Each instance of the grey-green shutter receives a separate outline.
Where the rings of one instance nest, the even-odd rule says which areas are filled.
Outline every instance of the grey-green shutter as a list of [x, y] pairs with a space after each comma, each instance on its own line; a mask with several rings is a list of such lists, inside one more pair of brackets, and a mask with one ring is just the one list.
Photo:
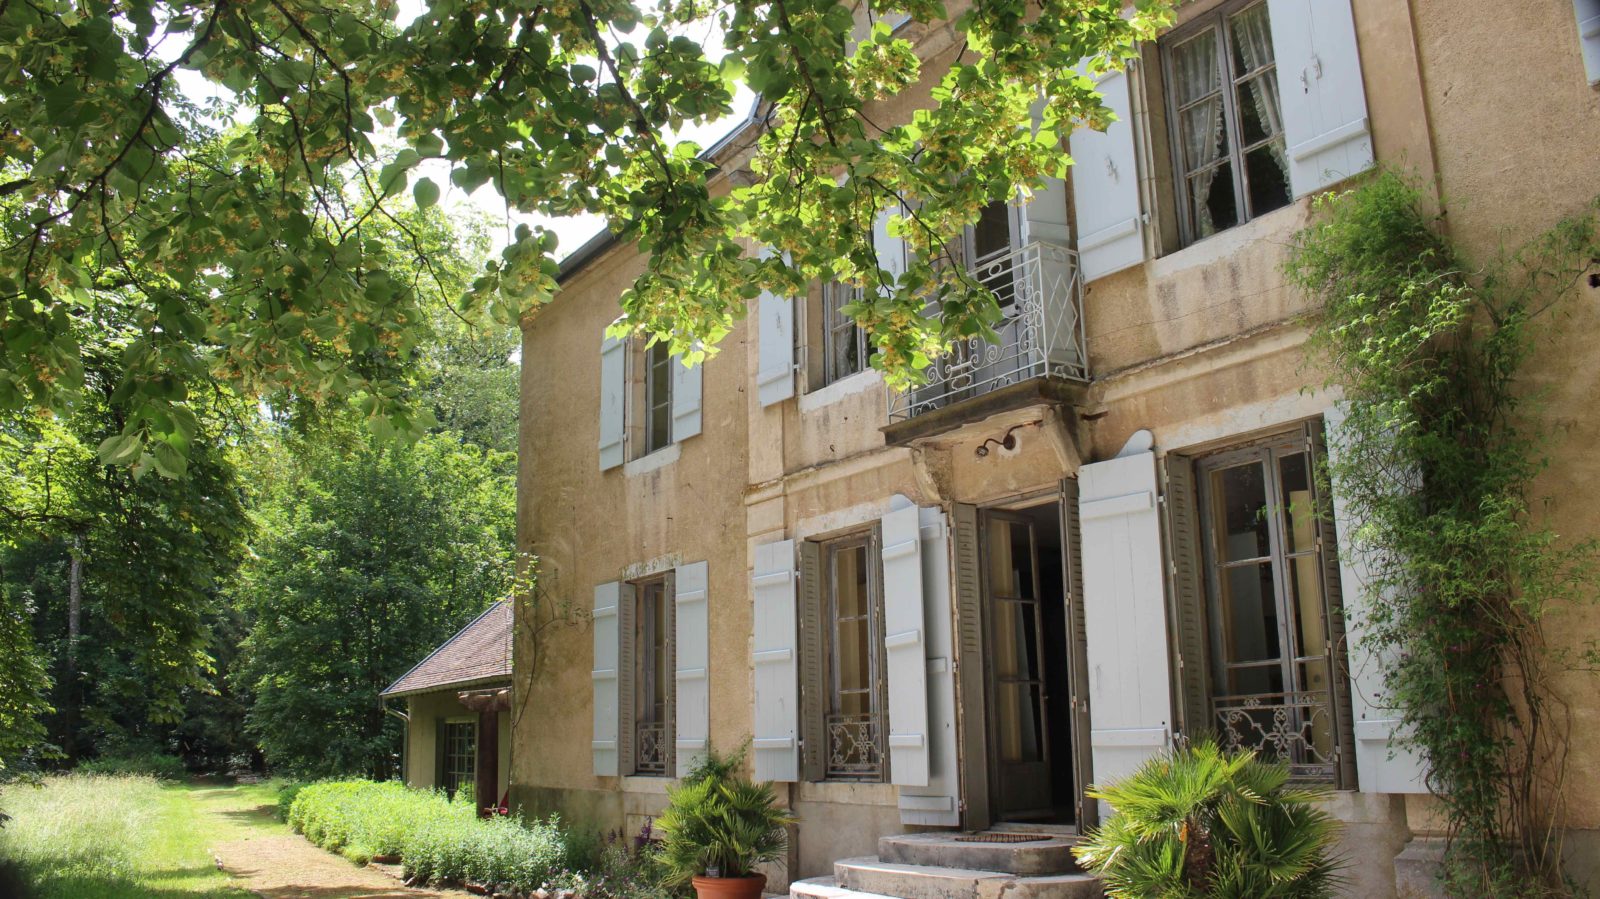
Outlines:
[[801, 712], [802, 777], [808, 781], [822, 781], [825, 775], [826, 735], [825, 718], [828, 705], [828, 688], [823, 653], [823, 645], [826, 625], [823, 613], [823, 581], [820, 545], [811, 541], [799, 541], [800, 580]]
[[954, 551], [957, 628], [956, 664], [959, 701], [959, 734], [963, 790], [966, 807], [963, 825], [971, 830], [990, 824], [986, 735], [987, 731], [984, 656], [983, 616], [978, 518], [976, 506], [958, 503], [953, 505]]
[[1168, 579], [1175, 633], [1173, 642], [1179, 727], [1182, 734], [1191, 738], [1212, 730], [1208, 683], [1209, 665], [1206, 594], [1194, 463], [1189, 457], [1170, 454], [1163, 460], [1167, 541], [1169, 553]]
[[442, 716], [435, 719], [436, 738], [435, 743], [435, 776], [433, 785], [435, 789], [444, 789], [446, 785], [447, 721]]
[[[666, 698], [664, 714], [665, 720], [663, 735], [665, 757], [665, 770], [669, 777], [677, 773], [676, 764], [677, 755], [676, 744], [679, 734], [677, 705], [679, 672], [678, 665], [678, 625], [677, 580], [676, 572], [668, 572], [662, 594], [662, 601], [668, 604], [664, 616], [667, 633], [664, 643], [667, 656], [663, 670], [668, 673], [668, 681], [665, 686]], [[703, 669], [700, 673], [703, 679], [705, 673]]]
[[620, 775], [631, 775], [636, 772], [635, 743], [637, 725], [635, 703], [637, 653], [636, 649], [637, 591], [633, 584], [623, 582], [619, 587], [618, 618], [618, 707], [617, 754]]
[[1338, 739], [1338, 787], [1342, 789], [1358, 789], [1354, 737], [1354, 727], [1345, 623], [1341, 599], [1343, 587], [1340, 568], [1339, 543], [1325, 467], [1326, 450], [1321, 419], [1306, 424], [1306, 434], [1314, 475], [1318, 549], [1323, 572], [1324, 598], [1328, 631], [1328, 651], [1330, 655], [1330, 680], [1333, 685], [1335, 726]]
[[1081, 562], [1081, 531], [1078, 512], [1079, 492], [1076, 478], [1062, 479], [1060, 502], [1068, 612], [1068, 644], [1070, 659], [1071, 697], [1071, 728], [1078, 827], [1080, 831], [1098, 821], [1098, 802], [1087, 798], [1086, 790], [1093, 781], [1091, 730], [1088, 701], [1089, 671], [1086, 650], [1087, 644], [1083, 597], [1083, 582]]

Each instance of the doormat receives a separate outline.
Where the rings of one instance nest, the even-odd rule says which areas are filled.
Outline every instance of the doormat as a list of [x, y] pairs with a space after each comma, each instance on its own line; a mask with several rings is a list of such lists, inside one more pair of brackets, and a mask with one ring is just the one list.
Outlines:
[[958, 835], [954, 839], [959, 842], [1013, 844], [1048, 841], [1052, 838], [1046, 835], [1005, 832], [981, 832]]

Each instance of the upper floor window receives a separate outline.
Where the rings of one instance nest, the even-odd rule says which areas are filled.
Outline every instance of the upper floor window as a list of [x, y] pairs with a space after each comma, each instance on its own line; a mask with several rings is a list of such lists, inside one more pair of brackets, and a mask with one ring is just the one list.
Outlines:
[[860, 299], [861, 289], [837, 282], [823, 284], [822, 294], [823, 334], [824, 351], [823, 358], [823, 386], [863, 371], [869, 366], [869, 360], [875, 349], [868, 338], [867, 332], [842, 310]]
[[1180, 29], [1162, 43], [1180, 212], [1180, 226], [1185, 243], [1201, 239], [1288, 204], [1292, 200], [1277, 73], [1267, 0], [1248, 3], [1232, 2]]
[[672, 358], [666, 342], [658, 342], [641, 349], [638, 356], [642, 374], [639, 387], [638, 424], [641, 432], [638, 455], [646, 455], [668, 446], [672, 441]]
[[674, 738], [672, 717], [674, 674], [672, 628], [673, 610], [667, 578], [663, 576], [635, 583], [634, 592], [633, 640], [635, 667], [633, 674], [635, 731], [634, 773], [645, 775], [664, 775], [669, 772]]

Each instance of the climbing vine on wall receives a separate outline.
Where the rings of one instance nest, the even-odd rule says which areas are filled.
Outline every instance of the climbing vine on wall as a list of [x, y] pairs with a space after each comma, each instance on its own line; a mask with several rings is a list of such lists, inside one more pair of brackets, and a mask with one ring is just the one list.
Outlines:
[[1313, 223], [1298, 235], [1286, 269], [1291, 280], [1324, 303], [1312, 337], [1345, 395], [1348, 419], [1331, 438], [1340, 450], [1329, 474], [1360, 527], [1348, 538], [1371, 570], [1362, 639], [1384, 664], [1385, 687], [1411, 745], [1429, 765], [1429, 786], [1441, 804], [1450, 840], [1444, 876], [1449, 893], [1465, 896], [1566, 895], [1561, 869], [1563, 791], [1571, 736], [1569, 711], [1552, 680], [1573, 668], [1594, 666], [1594, 649], [1547, 641], [1546, 624], [1553, 609], [1594, 598], [1596, 546], [1563, 541], [1535, 512], [1534, 479], [1546, 466], [1548, 439], [1519, 375], [1561, 303], [1600, 268], [1596, 205], [1484, 267], [1469, 267], [1425, 212], [1419, 190], [1401, 174], [1384, 172], [1349, 191], [1320, 198]]

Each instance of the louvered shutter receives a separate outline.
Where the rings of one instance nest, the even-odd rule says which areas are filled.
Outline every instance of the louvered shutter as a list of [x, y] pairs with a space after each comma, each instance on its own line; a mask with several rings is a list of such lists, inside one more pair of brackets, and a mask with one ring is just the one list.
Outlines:
[[1206, 623], [1206, 594], [1200, 548], [1200, 527], [1193, 460], [1169, 454], [1164, 461], [1167, 544], [1170, 548], [1169, 593], [1171, 598], [1178, 688], [1178, 729], [1191, 738], [1216, 729], [1210, 710], [1208, 670], [1209, 660]]
[[679, 686], [677, 673], [680, 666], [678, 649], [677, 572], [668, 572], [665, 577], [662, 602], [671, 602], [666, 615], [665, 670], [673, 672], [672, 682], [665, 691], [665, 709], [664, 720], [666, 725], [663, 737], [665, 743], [666, 771], [675, 773], [679, 755], [676, 749], [676, 740], [680, 734], [678, 710]]
[[[1364, 624], [1370, 604], [1366, 595], [1372, 576], [1359, 530], [1361, 524], [1353, 519], [1335, 479], [1331, 501], [1338, 538], [1339, 580], [1343, 603], [1343, 622], [1347, 640], [1347, 656], [1352, 692], [1352, 712], [1358, 786], [1363, 793], [1426, 793], [1425, 764], [1417, 754], [1397, 741], [1402, 724], [1398, 710], [1387, 703], [1382, 652], [1365, 644]], [[1339, 459], [1343, 411], [1335, 406], [1325, 412], [1328, 457], [1336, 472]]]
[[618, 735], [619, 716], [618, 693], [620, 583], [610, 582], [595, 587], [592, 617], [593, 647], [592, 683], [593, 687], [593, 736], [592, 740], [593, 774], [601, 776], [616, 776], [619, 772]]
[[1292, 190], [1297, 198], [1319, 191], [1373, 166], [1374, 156], [1350, 0], [1267, 0]]
[[674, 355], [669, 366], [672, 373], [671, 394], [670, 398], [672, 419], [671, 436], [673, 443], [679, 443], [690, 437], [700, 434], [702, 429], [702, 376], [704, 361], [691, 366], [685, 366], [680, 358]]
[[797, 671], [797, 624], [795, 568], [795, 542], [789, 539], [756, 546], [752, 578], [753, 617], [752, 658], [754, 692], [752, 745], [756, 781], [792, 782], [800, 779], [798, 745], [800, 716]]
[[821, 781], [825, 778], [826, 738], [826, 720], [828, 697], [823, 651], [823, 645], [826, 623], [823, 616], [821, 547], [811, 541], [799, 541], [800, 574], [799, 588], [800, 606], [800, 626], [801, 750], [802, 774], [806, 781]]
[[625, 406], [627, 341], [606, 336], [603, 340], [600, 355], [599, 454], [599, 466], [602, 471], [621, 465], [625, 460]]
[[674, 575], [675, 679], [675, 737], [674, 744], [677, 776], [686, 776], [698, 757], [706, 751], [709, 737], [709, 668], [708, 564], [703, 561], [677, 567]]
[[635, 708], [638, 672], [637, 619], [638, 594], [634, 584], [624, 582], [619, 585], [616, 621], [618, 630], [617, 653], [616, 703], [618, 724], [617, 737], [617, 762], [620, 774], [629, 775], [637, 771], [636, 740], [638, 721]]
[[1073, 782], [1076, 786], [1075, 803], [1078, 815], [1076, 822], [1081, 830], [1096, 823], [1098, 807], [1085, 793], [1085, 786], [1095, 782], [1092, 764], [1091, 723], [1088, 702], [1089, 670], [1086, 655], [1086, 626], [1084, 613], [1078, 480], [1074, 477], [1062, 479], [1060, 507], [1064, 554], [1071, 692], [1070, 700], [1073, 759]]
[[1081, 127], [1070, 136], [1070, 148], [1074, 163], [1071, 169], [1078, 231], [1077, 247], [1082, 274], [1086, 282], [1144, 262], [1143, 215], [1140, 203], [1130, 87], [1128, 73], [1119, 70], [1101, 74], [1097, 85], [1106, 105], [1117, 117], [1103, 133]]
[[[791, 397], [795, 394], [794, 360], [795, 334], [795, 303], [792, 298], [779, 296], [769, 291], [763, 291], [757, 301], [758, 347], [757, 393], [762, 406], [767, 407]], [[762, 259], [770, 257], [771, 248], [763, 248], [761, 254]]]
[[944, 512], [935, 506], [918, 509], [920, 532], [923, 594], [922, 621], [925, 637], [925, 664], [929, 775], [925, 786], [908, 785], [900, 787], [898, 801], [902, 824], [924, 826], [959, 826], [959, 779], [955, 711], [950, 563], [950, 546]]
[[1111, 783], [1131, 773], [1146, 759], [1170, 745], [1172, 709], [1160, 523], [1156, 505], [1156, 465], [1153, 451], [1128, 447], [1118, 458], [1082, 466], [1079, 476], [1086, 637], [1091, 678], [1090, 699], [1092, 762], [1097, 783]]
[[885, 271], [893, 284], [906, 270], [906, 247], [902, 237], [890, 234], [888, 226], [891, 216], [899, 213], [901, 209], [897, 206], [879, 212], [874, 222], [873, 239], [879, 267]]
[[[1316, 517], [1314, 526], [1322, 567], [1328, 635], [1327, 640], [1334, 705], [1333, 713], [1339, 742], [1337, 758], [1339, 784], [1348, 787], [1358, 784], [1353, 733], [1353, 717], [1345, 621], [1341, 610], [1343, 589], [1337, 531], [1330, 502], [1319, 474], [1314, 482]], [[1312, 458], [1312, 472], [1322, 472], [1327, 451], [1320, 421], [1307, 423], [1305, 436]]]
[[965, 827], [972, 830], [990, 824], [986, 735], [987, 731], [984, 651], [985, 647], [977, 509], [973, 505], [957, 503], [952, 507], [954, 580], [957, 627], [957, 675], [961, 697], [960, 756], [966, 803]]
[[881, 523], [885, 666], [888, 695], [888, 745], [891, 782], [898, 785], [927, 786], [929, 776], [928, 717], [920, 523], [918, 509], [907, 501], [905, 505], [883, 516]]
[[1574, 0], [1581, 52], [1590, 85], [1600, 85], [1600, 0]]

